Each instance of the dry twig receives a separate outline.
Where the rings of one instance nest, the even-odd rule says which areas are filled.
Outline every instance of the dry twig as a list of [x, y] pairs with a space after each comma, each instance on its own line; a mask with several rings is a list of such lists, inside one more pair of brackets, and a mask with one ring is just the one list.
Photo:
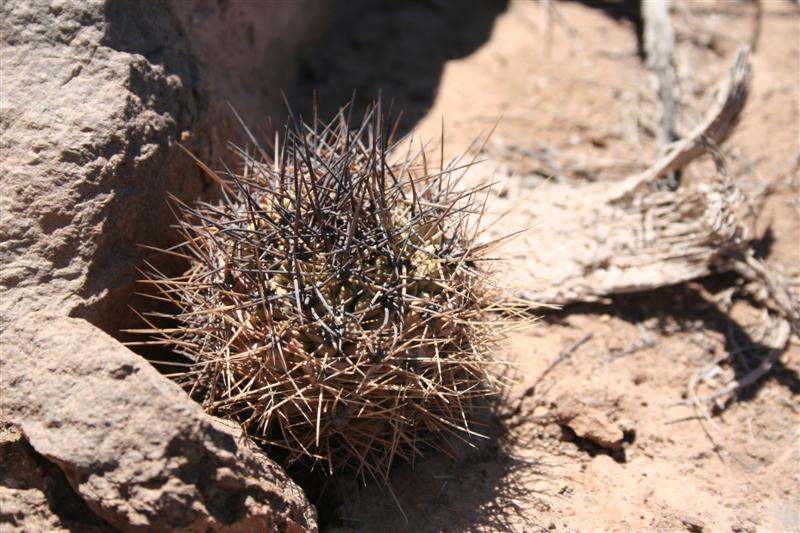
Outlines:
[[631, 176], [617, 184], [610, 191], [609, 200], [613, 202], [622, 202], [629, 201], [646, 187], [670, 172], [680, 169], [713, 147], [717, 147], [726, 139], [737, 123], [748, 96], [751, 73], [748, 47], [742, 47], [737, 53], [727, 79], [715, 103], [708, 112], [704, 121], [688, 137], [673, 144], [665, 155], [643, 173]]
[[642, 4], [642, 16], [644, 20], [644, 43], [647, 60], [647, 67], [655, 74], [657, 81], [657, 92], [660, 105], [660, 117], [657, 141], [659, 152], [659, 158], [665, 155], [668, 145], [678, 139], [676, 125], [679, 114], [679, 101], [678, 82], [673, 58], [674, 40], [674, 35], [670, 19], [670, 0], [644, 0]]
[[713, 393], [698, 399], [695, 391], [693, 395], [696, 403], [705, 403], [716, 402], [726, 396], [732, 395], [741, 390], [755, 383], [768, 373], [773, 367], [776, 362], [787, 346], [791, 330], [787, 321], [781, 319], [773, 334], [773, 339], [769, 344], [770, 351], [766, 357], [752, 370], [745, 375], [738, 379], [732, 379], [723, 387]]
[[548, 365], [542, 372], [532, 386], [527, 389], [525, 395], [530, 395], [536, 388], [553, 369], [566, 359], [581, 346], [592, 338], [593, 332], [589, 331], [559, 353]]

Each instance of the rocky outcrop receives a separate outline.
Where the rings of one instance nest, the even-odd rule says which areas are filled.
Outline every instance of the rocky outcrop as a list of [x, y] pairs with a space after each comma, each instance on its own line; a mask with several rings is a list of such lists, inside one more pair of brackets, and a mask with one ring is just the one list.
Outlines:
[[215, 189], [195, 164], [179, 147], [180, 143], [206, 161], [217, 162], [239, 129], [225, 101], [242, 110], [252, 124], [263, 125], [280, 101], [280, 87], [291, 79], [295, 52], [320, 16], [319, 2], [251, 3], [152, 1], [145, 4], [118, 0], [87, 0], [47, 1], [9, 0], [0, 5], [0, 60], [4, 76], [0, 89], [0, 123], [3, 178], [0, 182], [0, 288], [4, 293], [0, 303], [0, 322], [7, 322], [32, 311], [44, 310], [84, 317], [111, 334], [132, 321], [129, 305], [143, 260], [156, 260], [158, 268], [180, 269], [137, 245], [165, 246], [176, 238], [167, 229], [174, 219], [165, 201], [169, 193], [189, 202], [214, 193]]
[[[235, 131], [239, 126], [233, 122], [228, 102], [232, 105], [248, 126], [256, 132], [265, 130], [269, 118], [278, 119], [285, 114], [283, 93], [290, 94], [298, 60], [308, 42], [315, 42], [331, 8], [330, 3], [317, 0], [295, 0], [284, 2], [237, 2], [213, 0], [169, 0], [169, 4], [190, 43], [198, 67], [199, 85], [206, 91], [210, 114], [228, 121]], [[312, 90], [308, 89], [305, 93], [292, 95], [301, 100], [311, 100]]]
[[0, 395], [5, 440], [0, 439], [0, 523], [24, 530], [272, 530], [315, 530], [313, 508], [280, 468], [243, 442], [239, 432], [211, 419], [178, 388], [132, 352], [79, 317], [115, 336], [125, 325], [138, 324], [128, 306], [143, 307], [134, 300], [138, 270], [148, 261], [163, 270], [175, 272], [184, 267], [138, 245], [167, 246], [177, 238], [168, 228], [174, 219], [166, 201], [169, 194], [187, 202], [214, 196], [216, 188], [178, 144], [214, 165], [240, 130], [226, 101], [241, 111], [250, 125], [264, 124], [268, 115], [280, 109], [280, 88], [292, 78], [295, 51], [321, 16], [316, 0], [272, 3], [189, 2], [155, 0], [144, 3], [119, 0], [8, 0], [0, 3], [0, 116], [2, 168], [0, 183], [0, 331], [3, 335]]
[[[258, 450], [253, 449], [236, 429], [210, 417], [176, 385], [162, 377], [152, 366], [82, 319], [33, 314], [11, 324], [0, 338], [3, 357], [0, 361], [0, 417], [19, 428], [33, 458], [56, 465], [72, 488], [71, 501], [82, 500], [95, 516], [84, 517], [84, 521], [99, 529], [107, 525], [127, 531], [295, 531], [316, 530], [313, 508], [285, 473]], [[64, 520], [48, 509], [46, 491], [36, 490], [35, 481], [24, 481], [24, 475], [5, 475], [0, 482], [7, 501], [0, 506], [0, 516], [17, 517], [23, 504], [38, 510], [35, 516], [49, 528]]]
[[168, 192], [186, 199], [201, 195], [206, 186], [199, 172], [178, 153], [176, 144], [183, 136], [191, 148], [207, 155], [215, 148], [191, 140], [191, 132], [205, 128], [201, 103], [192, 85], [193, 65], [186, 40], [180, 38], [180, 26], [163, 5], [155, 2], [138, 17], [125, 12], [125, 2], [31, 2], [10, 0], [2, 5], [2, 127], [3, 177], [0, 195], [1, 286], [7, 291], [2, 300], [2, 316], [7, 321], [33, 310], [49, 310], [66, 313], [82, 310], [108, 331], [116, 328], [136, 274], [136, 262], [142, 258], [135, 245], [153, 239], [153, 244], [164, 244], [168, 215], [161, 207]]

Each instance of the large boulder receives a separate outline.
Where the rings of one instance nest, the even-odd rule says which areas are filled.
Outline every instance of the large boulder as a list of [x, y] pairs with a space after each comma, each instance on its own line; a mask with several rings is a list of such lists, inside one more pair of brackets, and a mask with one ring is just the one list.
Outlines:
[[282, 109], [280, 89], [292, 81], [296, 51], [322, 19], [321, 1], [270, 2], [79, 0], [6, 0], [0, 4], [0, 154], [0, 332], [2, 336], [0, 428], [21, 428], [21, 433], [0, 442], [0, 524], [13, 523], [20, 530], [221, 530], [314, 530], [313, 508], [280, 468], [242, 441], [240, 433], [208, 417], [174, 384], [101, 330], [121, 338], [120, 328], [138, 324], [128, 306], [143, 307], [135, 301], [136, 280], [146, 260], [173, 274], [184, 266], [136, 245], [167, 246], [174, 241], [168, 194], [187, 202], [213, 197], [217, 189], [179, 145], [215, 166], [241, 129], [226, 103], [241, 111], [249, 126], [259, 126]]
[[[177, 144], [182, 144], [203, 159], [216, 163], [239, 128], [225, 101], [242, 110], [251, 125], [265, 124], [268, 115], [279, 110], [281, 87], [291, 81], [296, 50], [321, 18], [320, 1], [235, 4], [208, 0], [192, 2], [154, 0], [145, 3], [116, 0], [8, 0], [0, 4], [0, 57], [3, 72], [0, 87], [0, 123], [3, 178], [0, 182], [0, 277], [0, 325], [32, 311], [46, 310], [83, 317], [110, 333], [132, 322], [129, 307], [142, 261], [159, 257], [136, 245], [165, 246], [175, 237], [167, 229], [173, 218], [166, 201], [169, 193], [188, 202], [214, 194], [215, 187]], [[161, 263], [159, 267], [177, 269], [181, 266]]]
[[124, 0], [9, 0], [0, 3], [0, 115], [2, 167], [0, 190], [0, 331], [3, 335], [0, 368], [0, 521], [22, 530], [184, 530], [295, 531], [316, 529], [313, 506], [277, 465], [244, 442], [239, 431], [210, 418], [175, 385], [99, 328], [118, 337], [120, 328], [137, 323], [128, 306], [135, 302], [136, 280], [146, 260], [171, 273], [184, 267], [137, 245], [166, 246], [173, 242], [168, 194], [187, 202], [213, 197], [217, 189], [178, 144], [213, 164], [225, 155], [227, 141], [240, 139], [241, 129], [227, 105], [228, 100], [251, 127], [265, 124], [268, 115], [281, 116], [280, 90], [291, 82], [296, 52], [322, 17], [321, 3], [313, 0], [274, 3], [161, 0], [134, 2]]
[[[97, 517], [90, 525], [101, 529], [105, 523], [124, 531], [315, 531], [315, 512], [301, 491], [278, 466], [244, 440], [240, 431], [206, 415], [178, 386], [161, 376], [154, 368], [111, 337], [81, 319], [32, 314], [10, 324], [0, 338], [0, 391], [0, 418], [19, 428], [23, 437], [37, 455], [60, 468], [73, 491]], [[51, 527], [58, 520], [48, 514], [42, 491], [19, 492], [23, 486], [36, 484], [6, 473], [0, 484], [5, 486], [4, 501], [14, 488], [13, 501], [0, 503], [0, 516], [16, 516], [14, 509], [26, 503], [21, 496], [35, 500], [29, 505], [39, 510], [34, 517]], [[18, 479], [10, 488], [8, 478]]]
[[[200, 174], [173, 149], [181, 137], [205, 128], [199, 99], [192, 86], [193, 62], [175, 19], [160, 2], [147, 5], [146, 18], [123, 15], [124, 5], [114, 2], [55, 2], [12, 0], [2, 3], [1, 55], [3, 75], [0, 98], [2, 125], [3, 178], [0, 190], [0, 259], [3, 265], [0, 283], [6, 291], [2, 299], [2, 318], [9, 321], [32, 310], [48, 309], [64, 313], [80, 310], [95, 316], [96, 322], [109, 331], [116, 327], [131, 285], [140, 255], [135, 244], [157, 237], [152, 244], [163, 244], [168, 218], [160, 207], [168, 191], [184, 199], [201, 195], [206, 186]], [[205, 154], [214, 148], [191, 142], [190, 147]], [[145, 35], [153, 47], [144, 50]]]

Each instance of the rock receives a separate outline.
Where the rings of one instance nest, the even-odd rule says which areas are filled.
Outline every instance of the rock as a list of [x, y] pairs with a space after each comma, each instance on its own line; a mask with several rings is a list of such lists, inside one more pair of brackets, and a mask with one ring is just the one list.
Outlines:
[[167, 246], [177, 238], [166, 229], [174, 220], [166, 202], [168, 193], [188, 202], [214, 195], [217, 188], [179, 147], [178, 142], [213, 166], [225, 152], [225, 142], [238, 139], [239, 129], [225, 101], [250, 113], [249, 122], [262, 126], [279, 101], [279, 89], [291, 80], [296, 51], [324, 10], [311, 8], [312, 1], [234, 4], [211, 1], [186, 2], [150, 0], [145, 9], [140, 3], [117, 0], [8, 0], [0, 3], [0, 59], [3, 79], [0, 89], [0, 150], [3, 154], [3, 177], [0, 184], [0, 290], [6, 291], [0, 303], [0, 325], [38, 309], [82, 317], [114, 335], [121, 327], [140, 326], [129, 308], [144, 259], [175, 273], [184, 267], [136, 245]]
[[706, 526], [703, 520], [697, 517], [689, 515], [682, 515], [680, 518], [681, 523], [685, 526], [686, 530], [692, 533], [702, 533], [706, 530]]
[[114, 530], [93, 513], [75, 493], [58, 467], [38, 455], [24, 439], [18, 429], [11, 426], [0, 427], [0, 524], [4, 524], [2, 531], [77, 531], [93, 533], [109, 532]]
[[[227, 102], [234, 106], [236, 111], [253, 131], [263, 130], [269, 116], [277, 120], [285, 114], [285, 105], [281, 91], [289, 93], [289, 84], [296, 75], [299, 52], [309, 42], [315, 42], [322, 27], [329, 23], [328, 15], [332, 7], [331, 3], [314, 0], [293, 0], [289, 2], [221, 2], [217, 0], [169, 0], [169, 5], [177, 18], [190, 43], [198, 68], [198, 83], [205, 90], [210, 114], [229, 121], [234, 130], [238, 130]], [[310, 88], [306, 93], [295, 94], [298, 99], [313, 100]], [[346, 99], [336, 104], [344, 104]]]
[[[282, 469], [242, 439], [241, 432], [210, 417], [177, 386], [114, 339], [81, 319], [51, 316], [40, 313], [27, 316], [10, 324], [0, 338], [3, 357], [0, 361], [0, 418], [17, 426], [34, 452], [59, 467], [72, 489], [99, 519], [123, 531], [316, 531], [314, 508]], [[41, 497], [37, 492], [31, 505], [44, 509]], [[52, 516], [47, 525], [57, 525]]]
[[[596, 407], [586, 405], [574, 397], [565, 394], [555, 401], [556, 407], [556, 418], [559, 423], [568, 427], [580, 438], [588, 440], [608, 450], [617, 450], [622, 448], [624, 437], [623, 429], [609, 419], [606, 413]], [[626, 431], [633, 429], [632, 425]]]
[[186, 202], [213, 197], [216, 187], [180, 148], [179, 143], [205, 161], [216, 162], [240, 130], [226, 103], [230, 100], [251, 125], [260, 125], [281, 106], [279, 89], [290, 82], [298, 48], [323, 18], [324, 9], [314, 0], [273, 3], [227, 3], [214, 1], [151, 0], [146, 5], [118, 0], [8, 0], [0, 4], [0, 121], [3, 176], [0, 182], [0, 331], [3, 335], [1, 423], [9, 419], [22, 428], [25, 439], [3, 442], [0, 487], [0, 518], [26, 530], [113, 528], [132, 529], [314, 529], [313, 510], [300, 492], [274, 463], [239, 442], [239, 433], [207, 417], [183, 393], [131, 352], [84, 322], [54, 316], [78, 316], [117, 336], [121, 327], [142, 326], [127, 306], [135, 302], [136, 279], [146, 260], [171, 273], [184, 267], [136, 245], [167, 246], [178, 238], [165, 229], [174, 221], [165, 199], [169, 193]]
[[[142, 258], [135, 245], [161, 234], [154, 244], [165, 244], [163, 228], [171, 221], [161, 207], [168, 191], [188, 200], [201, 194], [206, 185], [199, 171], [174, 149], [183, 132], [205, 130], [197, 95], [191, 86], [193, 62], [175, 19], [161, 3], [154, 2], [141, 10], [123, 2], [77, 1], [56, 2], [11, 0], [2, 4], [1, 58], [3, 66], [2, 111], [4, 174], [0, 191], [0, 259], [4, 266], [0, 283], [7, 291], [2, 300], [2, 316], [9, 321], [32, 310], [49, 309], [65, 313], [81, 310], [109, 330], [115, 329], [136, 274], [135, 265]], [[192, 142], [190, 147], [204, 154], [210, 149]]]

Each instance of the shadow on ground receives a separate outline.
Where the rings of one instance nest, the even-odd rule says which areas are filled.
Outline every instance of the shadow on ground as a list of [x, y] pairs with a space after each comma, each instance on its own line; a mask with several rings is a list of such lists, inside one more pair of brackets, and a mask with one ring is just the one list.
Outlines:
[[513, 531], [519, 523], [532, 523], [537, 510], [546, 505], [543, 492], [551, 490], [550, 468], [537, 458], [521, 456], [513, 450], [529, 449], [537, 436], [514, 431], [521, 424], [519, 415], [513, 418], [518, 422], [510, 425], [501, 411], [508, 403], [503, 401], [494, 406], [484, 427], [478, 429], [490, 438], [473, 440], [474, 448], [461, 443], [452, 445], [451, 458], [440, 452], [433, 452], [412, 464], [396, 464], [389, 478], [389, 489], [375, 481], [362, 482], [343, 474], [327, 479], [321, 476], [315, 478], [306, 472], [296, 478], [318, 508], [320, 531], [336, 532], [381, 530], [385, 532], [467, 530]]
[[423, 117], [433, 104], [445, 63], [472, 53], [488, 40], [496, 17], [507, 8], [508, 0], [461, 0], [457, 2], [436, 0], [334, 0], [331, 7], [329, 23], [316, 42], [310, 43], [299, 61], [297, 78], [287, 95], [294, 112], [308, 119], [312, 116], [313, 94], [316, 90], [319, 118], [328, 120], [355, 95], [355, 116], [380, 95], [386, 107], [404, 112], [399, 125], [401, 133], [407, 132]]
[[640, 0], [566, 0], [579, 3], [591, 8], [599, 10], [617, 22], [631, 24], [636, 35], [637, 47], [637, 52], [640, 58], [644, 59], [645, 55], [644, 42], [644, 22], [642, 16]]
[[[639, 324], [654, 317], [657, 322], [656, 331], [669, 335], [677, 330], [698, 332], [713, 331], [721, 334], [725, 340], [723, 351], [728, 354], [735, 379], [739, 381], [767, 358], [772, 349], [753, 337], [746, 324], [740, 323], [714, 303], [709, 301], [703, 294], [716, 294], [728, 288], [734, 288], [733, 302], [747, 299], [746, 295], [739, 295], [742, 284], [735, 274], [719, 274], [705, 277], [696, 283], [664, 288], [643, 293], [614, 297], [609, 305], [597, 304], [578, 304], [561, 311], [548, 314], [544, 320], [558, 323], [573, 314], [610, 314], [633, 324]], [[777, 359], [767, 375], [753, 384], [738, 391], [735, 400], [750, 400], [772, 378], [795, 394], [800, 394], [800, 376]], [[751, 301], [755, 309], [762, 306]]]

